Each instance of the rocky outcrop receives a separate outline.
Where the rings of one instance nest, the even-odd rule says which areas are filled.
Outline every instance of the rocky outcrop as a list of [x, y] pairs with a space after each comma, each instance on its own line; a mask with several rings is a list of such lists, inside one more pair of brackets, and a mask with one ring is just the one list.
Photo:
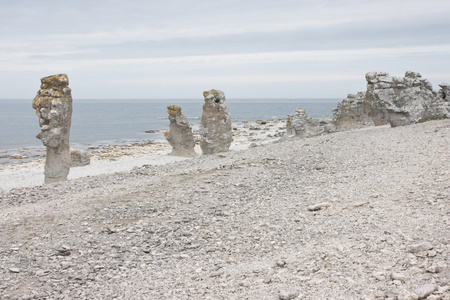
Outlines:
[[74, 149], [70, 151], [71, 163], [71, 167], [76, 167], [85, 166], [90, 164], [90, 156], [88, 151], [84, 150], [82, 150]]
[[442, 100], [443, 98], [445, 102], [450, 103], [450, 84], [446, 83], [443, 83], [439, 84], [439, 85], [441, 89], [438, 91], [438, 95]]
[[72, 103], [71, 90], [68, 86], [69, 82], [68, 78], [65, 73], [41, 78], [41, 87], [33, 101], [32, 107], [36, 110], [36, 113], [39, 118], [39, 124], [42, 130], [37, 136], [43, 143], [47, 147], [45, 169], [45, 183], [57, 182], [58, 181], [67, 180], [67, 176], [70, 170], [71, 163], [69, 139], [71, 122], [72, 108]]
[[366, 98], [366, 92], [359, 92], [356, 94], [348, 94], [347, 98], [338, 103], [337, 108], [333, 110], [333, 119], [337, 129], [341, 131], [356, 128], [371, 126], [377, 126], [389, 124], [388, 114], [383, 104], [382, 104], [377, 101], [372, 101]]
[[306, 110], [303, 108], [298, 108], [294, 114], [288, 115], [287, 119], [286, 128], [286, 132], [289, 137], [298, 137], [303, 138], [310, 137], [333, 132], [335, 131], [335, 126], [332, 119], [326, 118], [312, 118], [308, 117]]
[[201, 137], [200, 144], [203, 154], [207, 155], [222, 152], [228, 151], [232, 141], [232, 134], [231, 117], [225, 101], [225, 96], [223, 92], [218, 90], [212, 90], [203, 92], [205, 103], [203, 106], [203, 112], [199, 132]]
[[407, 125], [423, 121], [439, 118], [449, 117], [450, 115], [444, 104], [444, 100], [433, 91], [431, 83], [416, 72], [407, 71], [404, 78], [391, 76], [384, 72], [370, 72], [366, 74], [367, 86], [366, 98], [369, 102], [373, 102], [382, 104], [388, 113], [389, 122], [392, 127]]
[[170, 124], [170, 129], [164, 134], [167, 140], [173, 148], [172, 152], [168, 155], [182, 156], [187, 157], [195, 157], [196, 155], [194, 150], [195, 144], [194, 140], [191, 126], [184, 115], [181, 112], [181, 107], [173, 105], [167, 107], [169, 116]]
[[405, 77], [394, 77], [385, 72], [370, 72], [365, 75], [367, 83], [367, 92], [360, 92], [355, 95], [349, 94], [346, 99], [342, 100], [333, 112], [333, 118], [338, 130], [344, 130], [355, 128], [370, 126], [377, 126], [389, 124], [393, 127], [411, 124], [427, 120], [450, 117], [448, 106], [445, 100], [448, 96], [448, 84], [442, 84], [439, 94], [433, 91], [430, 82], [422, 77], [419, 73], [409, 71], [405, 73]]

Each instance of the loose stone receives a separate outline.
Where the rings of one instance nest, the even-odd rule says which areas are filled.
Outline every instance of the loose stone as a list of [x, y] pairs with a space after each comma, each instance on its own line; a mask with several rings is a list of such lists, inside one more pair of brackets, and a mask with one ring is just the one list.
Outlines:
[[297, 291], [293, 291], [289, 292], [287, 291], [282, 291], [281, 293], [280, 291], [279, 298], [281, 300], [291, 300], [296, 298], [301, 294]]
[[434, 284], [426, 284], [419, 287], [415, 290], [415, 295], [416, 293], [418, 295], [418, 299], [423, 299], [427, 297], [433, 293], [437, 288], [438, 287]]
[[317, 211], [323, 208], [330, 207], [331, 205], [331, 204], [327, 202], [322, 202], [324, 203], [321, 203], [309, 206], [308, 207], [307, 209], [310, 211]]

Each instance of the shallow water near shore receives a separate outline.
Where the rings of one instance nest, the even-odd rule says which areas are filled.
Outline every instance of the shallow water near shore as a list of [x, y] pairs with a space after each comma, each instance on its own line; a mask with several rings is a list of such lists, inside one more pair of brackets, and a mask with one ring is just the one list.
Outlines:
[[[163, 139], [163, 132], [157, 132], [167, 130], [169, 126], [166, 106], [171, 105], [178, 105], [182, 107], [182, 112], [193, 126], [194, 130], [198, 128], [202, 113], [203, 99], [197, 99], [185, 100], [181, 99], [119, 100], [80, 100], [74, 99], [71, 132], [71, 148], [86, 149], [90, 146], [105, 145], [116, 145], [143, 142], [150, 140]], [[0, 122], [6, 130], [0, 131], [0, 163], [9, 161], [12, 154], [21, 154], [30, 158], [40, 156], [45, 153], [41, 142], [35, 137], [39, 131], [38, 119], [31, 107], [31, 100], [5, 100], [0, 100], [1, 107], [0, 114]], [[299, 107], [305, 108], [311, 117], [332, 117], [332, 110], [340, 99], [226, 99], [235, 126], [245, 120], [261, 120], [284, 119]], [[145, 131], [158, 131], [149, 134]]]

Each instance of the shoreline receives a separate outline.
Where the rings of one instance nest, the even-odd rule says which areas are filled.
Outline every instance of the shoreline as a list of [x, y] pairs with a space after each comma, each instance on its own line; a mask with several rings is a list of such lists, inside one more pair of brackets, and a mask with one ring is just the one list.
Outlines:
[[[90, 165], [79, 167], [72, 167], [68, 176], [68, 180], [89, 176], [93, 176], [118, 172], [129, 171], [136, 167], [140, 167], [145, 164], [152, 165], [162, 165], [191, 158], [173, 156], [169, 155], [172, 149], [169, 143], [165, 140], [146, 140], [142, 142], [135, 142], [126, 144], [112, 145], [92, 145], [86, 148], [90, 154], [91, 161]], [[45, 146], [33, 150], [44, 152], [41, 155], [27, 159], [17, 159], [8, 163], [4, 163], [0, 164], [0, 191], [8, 191], [15, 188], [35, 186], [44, 184]], [[233, 141], [229, 151], [238, 151], [246, 149], [253, 143], [258, 144], [270, 143], [279, 139], [286, 131], [286, 120], [279, 120], [265, 121], [259, 120], [257, 121], [245, 121], [233, 127]], [[199, 139], [198, 130], [194, 130], [194, 137], [196, 141], [196, 145], [195, 150], [199, 157], [202, 155], [198, 142]]]

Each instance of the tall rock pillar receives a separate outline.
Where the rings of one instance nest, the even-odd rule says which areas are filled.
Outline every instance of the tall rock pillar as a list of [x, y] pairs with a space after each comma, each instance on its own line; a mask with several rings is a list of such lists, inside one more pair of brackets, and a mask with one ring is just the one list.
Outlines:
[[201, 138], [200, 144], [202, 151], [206, 155], [229, 151], [232, 140], [232, 134], [231, 117], [227, 106], [225, 102], [225, 96], [223, 92], [218, 90], [212, 90], [203, 92], [205, 103], [203, 106], [203, 112], [199, 131]]
[[39, 118], [39, 124], [42, 130], [37, 136], [47, 148], [45, 168], [45, 183], [50, 183], [65, 180], [67, 180], [67, 176], [70, 170], [71, 163], [69, 139], [71, 122], [72, 108], [72, 103], [71, 90], [68, 86], [69, 82], [68, 78], [66, 74], [60, 74], [42, 78], [40, 89], [33, 101], [32, 107], [36, 110], [36, 113]]
[[191, 126], [184, 115], [181, 112], [181, 107], [175, 105], [167, 106], [169, 116], [170, 124], [170, 130], [164, 134], [166, 138], [173, 148], [172, 152], [169, 154], [176, 156], [193, 157], [197, 156], [194, 150], [195, 144], [194, 140]]

